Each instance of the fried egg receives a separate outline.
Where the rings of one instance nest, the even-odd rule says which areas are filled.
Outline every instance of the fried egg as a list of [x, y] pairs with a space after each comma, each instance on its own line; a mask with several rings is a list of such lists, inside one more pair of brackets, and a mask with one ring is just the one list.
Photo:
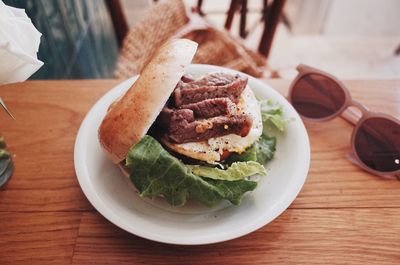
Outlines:
[[259, 104], [253, 92], [248, 85], [242, 93], [238, 106], [238, 113], [249, 114], [253, 120], [252, 126], [247, 136], [243, 137], [235, 134], [230, 134], [219, 137], [211, 138], [206, 141], [198, 142], [193, 142], [178, 144], [172, 143], [165, 137], [161, 140], [167, 147], [176, 152], [186, 156], [192, 158], [210, 163], [215, 163], [221, 160], [221, 156], [225, 150], [231, 152], [242, 153], [256, 141], [262, 135], [263, 128]]

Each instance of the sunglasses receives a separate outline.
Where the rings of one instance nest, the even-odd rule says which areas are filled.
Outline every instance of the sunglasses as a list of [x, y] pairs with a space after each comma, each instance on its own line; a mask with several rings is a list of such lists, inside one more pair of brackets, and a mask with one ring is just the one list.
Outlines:
[[[380, 113], [375, 113], [370, 111], [360, 103], [352, 99], [349, 91], [342, 82], [333, 76], [327, 73], [311, 67], [302, 64], [297, 67], [299, 74], [292, 83], [289, 90], [289, 99], [294, 107], [304, 120], [315, 121], [326, 121], [341, 116], [346, 120], [355, 125], [351, 138], [351, 151], [349, 157], [351, 161], [363, 169], [375, 175], [387, 178], [396, 178], [400, 181], [400, 121], [392, 116]], [[351, 107], [356, 107], [361, 113], [361, 115], [355, 111]]]

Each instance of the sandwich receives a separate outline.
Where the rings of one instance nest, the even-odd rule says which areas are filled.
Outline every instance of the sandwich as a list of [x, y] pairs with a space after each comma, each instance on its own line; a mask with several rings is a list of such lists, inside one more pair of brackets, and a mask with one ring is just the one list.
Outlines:
[[274, 157], [276, 138], [265, 134], [265, 126], [268, 122], [276, 127], [283, 121], [281, 109], [268, 102], [259, 102], [248, 84], [248, 78], [244, 74], [228, 72], [214, 72], [201, 76], [191, 76], [186, 72], [197, 49], [197, 43], [184, 39], [175, 39], [167, 42], [155, 53], [141, 72], [139, 77], [124, 95], [111, 104], [98, 130], [100, 144], [110, 160], [119, 165], [130, 179], [142, 197], [164, 197], [167, 202], [175, 206], [183, 206], [189, 199], [211, 207], [226, 199], [235, 205], [239, 204], [244, 194], [257, 188], [257, 177], [268, 174], [263, 165]]

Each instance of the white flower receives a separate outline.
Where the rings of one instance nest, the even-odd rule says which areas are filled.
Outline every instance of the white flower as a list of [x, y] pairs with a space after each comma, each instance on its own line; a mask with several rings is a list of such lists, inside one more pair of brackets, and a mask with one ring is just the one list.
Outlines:
[[10, 83], [24, 81], [28, 78], [42, 66], [44, 63], [37, 59], [37, 53], [39, 48], [41, 33], [35, 28], [30, 19], [25, 13], [24, 9], [19, 9], [7, 6], [0, 0], [0, 84]]

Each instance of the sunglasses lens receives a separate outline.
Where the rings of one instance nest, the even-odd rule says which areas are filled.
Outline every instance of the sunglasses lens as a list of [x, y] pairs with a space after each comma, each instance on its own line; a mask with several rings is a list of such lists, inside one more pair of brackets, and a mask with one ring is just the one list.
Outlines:
[[400, 169], [400, 125], [388, 119], [382, 118], [371, 118], [364, 121], [357, 131], [355, 137], [354, 147], [358, 156], [363, 163], [372, 169], [382, 172], [392, 172]]
[[293, 88], [291, 95], [291, 100], [294, 107], [301, 115], [308, 118], [321, 119], [332, 115], [338, 112], [345, 103], [346, 97], [344, 90], [334, 81], [324, 76], [315, 74], [304, 75], [300, 80], [299, 79]]

